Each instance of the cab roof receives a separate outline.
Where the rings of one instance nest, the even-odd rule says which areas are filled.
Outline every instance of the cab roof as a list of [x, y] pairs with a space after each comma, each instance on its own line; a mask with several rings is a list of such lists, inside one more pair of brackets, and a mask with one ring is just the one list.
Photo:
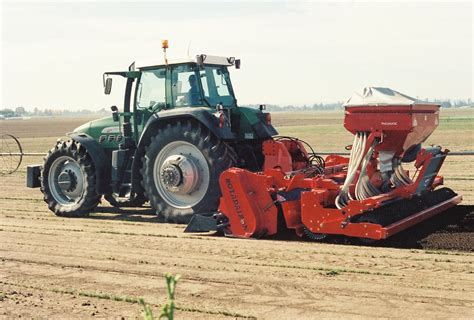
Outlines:
[[208, 65], [212, 65], [233, 66], [235, 63], [235, 57], [228, 57], [216, 56], [201, 54], [193, 58], [190, 57], [182, 59], [172, 60], [168, 60], [167, 64], [163, 61], [157, 64], [145, 64], [139, 63], [137, 69], [141, 70], [142, 69], [147, 69], [153, 67], [158, 67], [168, 65], [174, 65], [190, 63], [194, 63]]

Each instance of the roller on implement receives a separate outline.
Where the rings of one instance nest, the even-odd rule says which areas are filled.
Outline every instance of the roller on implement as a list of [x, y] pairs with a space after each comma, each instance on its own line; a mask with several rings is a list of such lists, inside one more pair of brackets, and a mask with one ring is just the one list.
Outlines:
[[421, 144], [429, 137], [438, 125], [440, 105], [416, 100], [391, 89], [370, 87], [361, 94], [354, 95], [345, 104], [344, 127], [354, 135], [350, 156], [329, 155], [324, 159], [309, 151], [301, 140], [287, 137], [275, 138], [263, 141], [262, 150], [264, 158], [263, 171], [253, 172], [240, 168], [230, 168], [221, 174], [219, 182], [222, 195], [218, 212], [212, 216], [195, 215], [185, 231], [190, 232], [208, 231], [213, 229], [221, 231], [227, 236], [243, 238], [257, 238], [276, 234], [283, 228], [294, 230], [298, 236], [320, 241], [329, 235], [341, 235], [358, 238], [364, 242], [370, 242], [385, 239], [413, 226], [461, 202], [462, 198], [449, 188], [439, 188], [443, 183], [443, 178], [438, 173], [449, 151], [436, 146], [422, 148]]

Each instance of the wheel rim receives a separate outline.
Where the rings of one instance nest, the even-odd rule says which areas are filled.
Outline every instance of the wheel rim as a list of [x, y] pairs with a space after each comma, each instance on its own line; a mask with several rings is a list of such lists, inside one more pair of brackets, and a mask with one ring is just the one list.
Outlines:
[[154, 163], [153, 173], [155, 185], [159, 194], [166, 203], [176, 208], [183, 209], [188, 209], [199, 203], [204, 197], [208, 189], [210, 178], [209, 168], [206, 159], [200, 150], [192, 144], [184, 141], [176, 141], [168, 144], [159, 151]]
[[48, 175], [48, 184], [52, 195], [58, 203], [64, 206], [73, 206], [78, 203], [82, 196], [84, 191], [84, 176], [79, 164], [76, 160], [68, 156], [61, 156], [54, 161], [51, 166]]

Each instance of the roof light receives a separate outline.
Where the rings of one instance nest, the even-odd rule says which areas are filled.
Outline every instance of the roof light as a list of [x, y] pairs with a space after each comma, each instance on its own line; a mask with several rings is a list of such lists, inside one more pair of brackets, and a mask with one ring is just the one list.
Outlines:
[[162, 46], [164, 54], [164, 60], [166, 65], [168, 65], [168, 62], [166, 54], [166, 50], [168, 47], [168, 40], [164, 39], [166, 40], [162, 40]]

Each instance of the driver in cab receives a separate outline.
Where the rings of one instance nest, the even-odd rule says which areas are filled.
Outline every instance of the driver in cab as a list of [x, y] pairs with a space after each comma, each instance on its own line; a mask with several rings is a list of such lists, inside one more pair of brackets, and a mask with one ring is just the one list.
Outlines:
[[201, 97], [197, 82], [196, 76], [193, 74], [189, 76], [188, 81], [189, 79], [190, 88], [188, 92], [186, 94], [184, 98], [185, 103], [189, 105], [199, 105], [201, 102]]

